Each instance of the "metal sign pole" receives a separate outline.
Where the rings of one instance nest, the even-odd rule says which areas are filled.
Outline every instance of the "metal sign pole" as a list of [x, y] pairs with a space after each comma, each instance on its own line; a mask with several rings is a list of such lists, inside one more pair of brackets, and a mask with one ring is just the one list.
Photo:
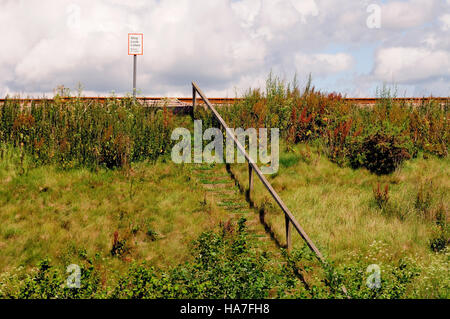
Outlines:
[[137, 90], [136, 92], [137, 64], [137, 55], [143, 55], [143, 34], [141, 33], [129, 33], [128, 36], [128, 55], [133, 55], [133, 99], [134, 103], [136, 100], [136, 96]]
[[133, 98], [135, 101], [136, 97], [136, 78], [137, 60], [137, 55], [134, 55], [133, 58]]

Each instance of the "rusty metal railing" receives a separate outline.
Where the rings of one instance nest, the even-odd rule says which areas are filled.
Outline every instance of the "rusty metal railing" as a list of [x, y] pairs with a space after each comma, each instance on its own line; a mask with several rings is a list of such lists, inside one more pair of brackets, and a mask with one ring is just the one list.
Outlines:
[[[442, 104], [450, 103], [450, 97], [425, 97], [421, 98], [417, 97], [406, 97], [404, 98], [391, 98], [392, 102], [405, 103], [411, 103], [415, 105], [419, 105], [422, 103], [433, 101]], [[136, 101], [143, 103], [150, 103], [156, 101], [168, 100], [175, 99], [182, 103], [189, 103], [193, 100], [188, 97], [175, 97], [171, 98], [163, 97], [144, 97], [136, 96]], [[361, 105], [375, 105], [380, 98], [359, 98], [343, 97], [341, 101]], [[0, 98], [0, 104], [4, 103], [7, 100], [14, 100], [20, 103], [42, 102], [47, 101], [51, 102], [55, 99], [51, 98], [16, 98], [12, 96], [8, 98]], [[64, 97], [60, 100], [68, 102], [75, 99], [79, 99], [83, 101], [91, 101], [103, 103], [113, 97]], [[210, 103], [214, 105], [233, 104], [243, 100], [243, 98], [209, 98]], [[114, 99], [120, 100], [127, 99], [126, 97], [114, 97]], [[197, 102], [201, 103], [201, 99]]]

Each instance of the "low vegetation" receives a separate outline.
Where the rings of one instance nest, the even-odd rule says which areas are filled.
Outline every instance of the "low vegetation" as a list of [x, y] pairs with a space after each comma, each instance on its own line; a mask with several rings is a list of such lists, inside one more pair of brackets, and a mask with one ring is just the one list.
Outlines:
[[[204, 192], [193, 172], [195, 165], [175, 165], [170, 159], [172, 129], [178, 126], [193, 128], [188, 116], [175, 116], [165, 109], [155, 110], [139, 106], [131, 100], [110, 99], [104, 104], [72, 99], [68, 101], [57, 95], [55, 101], [23, 105], [12, 98], [0, 107], [0, 278], [0, 297], [7, 298], [346, 298], [341, 289], [344, 284], [352, 298], [450, 298], [449, 265], [449, 143], [448, 106], [431, 101], [418, 105], [395, 102], [387, 88], [380, 93], [381, 100], [372, 108], [364, 108], [345, 102], [340, 95], [317, 92], [309, 82], [302, 91], [295, 82], [288, 84], [270, 75], [266, 90], [249, 90], [242, 100], [233, 105], [221, 107], [220, 112], [231, 127], [278, 127], [281, 133], [280, 170], [268, 179], [327, 259], [327, 265], [320, 265], [297, 234], [293, 233], [293, 252], [284, 252], [284, 216], [256, 179], [250, 202], [263, 227], [280, 247], [282, 254], [262, 249], [242, 218], [238, 223], [230, 222], [230, 214]], [[232, 164], [231, 171], [243, 197], [248, 190], [247, 164]], [[81, 288], [67, 289], [68, 265], [77, 264], [81, 270]], [[371, 279], [370, 265], [377, 265], [381, 271], [379, 285], [370, 288], [367, 284]], [[199, 108], [194, 116], [204, 119], [204, 128], [214, 122], [209, 113]]]
[[173, 114], [166, 109], [158, 109], [142, 106], [133, 102], [132, 98], [121, 100], [112, 98], [104, 103], [93, 101], [86, 103], [78, 98], [67, 101], [57, 95], [54, 101], [33, 102], [29, 105], [20, 105], [19, 100], [8, 100], [0, 108], [0, 141], [2, 146], [7, 145], [13, 146], [22, 153], [30, 155], [35, 164], [56, 164], [63, 168], [102, 166], [107, 168], [124, 167], [133, 162], [145, 160], [155, 161], [159, 156], [164, 154], [171, 149], [170, 135], [174, 127]]
[[[363, 277], [352, 283], [357, 267], [361, 277], [365, 274], [367, 267], [372, 264], [381, 266], [382, 278], [393, 275], [398, 267], [408, 269], [414, 273], [401, 295], [395, 294], [390, 297], [448, 298], [450, 290], [449, 271], [449, 251], [448, 246], [450, 235], [448, 205], [450, 197], [448, 180], [450, 173], [448, 159], [433, 157], [425, 159], [421, 156], [404, 164], [401, 170], [389, 175], [378, 176], [365, 169], [355, 170], [349, 167], [340, 167], [325, 156], [324, 146], [311, 146], [307, 144], [300, 144], [281, 153], [279, 173], [268, 178], [270, 182], [314, 242], [333, 264], [336, 272], [342, 274], [341, 280], [349, 287], [357, 284], [357, 290], [366, 285]], [[252, 200], [255, 210], [259, 212], [266, 226], [281, 245], [285, 245], [284, 215], [259, 181], [255, 182]], [[230, 168], [244, 193], [248, 188], [248, 170], [245, 164], [233, 164]], [[301, 249], [304, 245], [300, 236], [293, 230], [293, 248]], [[356, 297], [371, 297], [370, 289], [361, 294], [351, 289]], [[389, 297], [390, 292], [386, 291], [376, 296]]]
[[[419, 152], [436, 155], [442, 158], [447, 157], [450, 141], [449, 106], [448, 102], [444, 105], [432, 100], [424, 102], [420, 105], [395, 102], [391, 90], [385, 87], [380, 94], [378, 102], [373, 108], [363, 107], [347, 102], [337, 93], [326, 94], [316, 91], [309, 81], [302, 91], [295, 80], [290, 85], [275, 77], [270, 76], [267, 81], [266, 92], [259, 89], [248, 90], [242, 100], [219, 110], [230, 127], [255, 128], [261, 127], [278, 128], [287, 143], [292, 144], [320, 141], [326, 145], [326, 154], [330, 160], [342, 166], [350, 166], [354, 168], [364, 167], [377, 174], [390, 174], [405, 160], [416, 157]], [[209, 117], [207, 112], [204, 117]]]

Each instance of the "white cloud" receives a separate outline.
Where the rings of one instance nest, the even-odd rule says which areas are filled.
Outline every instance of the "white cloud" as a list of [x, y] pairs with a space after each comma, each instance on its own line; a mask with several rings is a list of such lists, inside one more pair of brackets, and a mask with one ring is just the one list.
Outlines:
[[[266, 51], [265, 44], [242, 30], [236, 22], [236, 18], [227, 1], [206, 1], [168, 0], [160, 2], [132, 3], [136, 6], [124, 5], [117, 1], [113, 3], [106, 1], [93, 3], [89, 1], [67, 2], [57, 2], [53, 8], [47, 0], [49, 13], [45, 21], [36, 20], [33, 10], [41, 6], [40, 2], [29, 2], [29, 11], [22, 12], [22, 5], [8, 6], [9, 13], [2, 12], [9, 20], [11, 32], [0, 31], [0, 35], [6, 34], [6, 38], [14, 45], [6, 52], [0, 51], [0, 69], [9, 69], [2, 73], [12, 75], [6, 79], [5, 87], [12, 81], [13, 86], [26, 86], [30, 91], [49, 90], [62, 82], [83, 82], [88, 87], [95, 85], [94, 81], [104, 81], [101, 85], [97, 84], [99, 91], [111, 84], [119, 87], [121, 93], [129, 84], [131, 58], [126, 55], [127, 32], [144, 31], [144, 56], [138, 58], [138, 84], [146, 92], [153, 90], [176, 91], [182, 78], [184, 83], [188, 84], [190, 80], [202, 79], [222, 84], [233, 78], [260, 68], [264, 62]], [[32, 37], [27, 36], [27, 29], [31, 27], [37, 22], [39, 33]], [[212, 20], [210, 12], [220, 12]], [[18, 20], [14, 18], [20, 15], [24, 19]], [[18, 56], [15, 51], [24, 52]]]
[[450, 14], [445, 14], [441, 16], [440, 15], [439, 20], [441, 24], [441, 29], [444, 31], [449, 31], [450, 29]]
[[311, 16], [317, 16], [319, 13], [319, 9], [315, 0], [291, 0], [291, 2], [297, 11], [301, 14], [303, 23], [306, 23], [306, 17]]
[[313, 76], [321, 76], [334, 73], [341, 72], [347, 70], [351, 67], [353, 63], [353, 59], [351, 55], [343, 53], [333, 54], [311, 54], [311, 55], [299, 53], [295, 57], [295, 65], [298, 72], [303, 74], [305, 73], [312, 73]]
[[267, 1], [267, 0], [262, 2], [261, 8], [257, 25], [257, 34], [264, 37], [269, 41], [282, 35], [282, 33], [291, 28], [298, 22], [300, 21], [300, 15], [289, 0], [273, 0]]
[[249, 27], [253, 25], [256, 17], [259, 13], [261, 9], [262, 0], [242, 0], [231, 2], [231, 7], [235, 14], [239, 17], [241, 21], [241, 25], [245, 27]]
[[411, 0], [407, 1], [395, 1], [386, 3], [381, 6], [381, 11], [382, 27], [391, 28], [397, 28], [404, 29], [419, 26], [433, 19], [434, 17], [435, 1], [425, 0]]
[[[433, 59], [447, 57], [450, 51], [448, 1], [436, 0], [382, 1], [382, 28], [375, 30], [367, 29], [367, 5], [374, 1], [296, 0], [133, 0], [128, 1], [112, 0], [44, 0], [10, 1], [0, 0], [0, 36], [3, 44], [0, 49], [0, 97], [7, 92], [49, 92], [60, 83], [73, 88], [80, 81], [90, 93], [105, 94], [112, 91], [122, 94], [130, 91], [132, 60], [127, 54], [127, 32], [144, 32], [144, 56], [138, 58], [138, 86], [145, 95], [161, 95], [190, 94], [189, 82], [196, 79], [206, 91], [234, 95], [234, 87], [260, 84], [270, 70], [288, 79], [296, 70], [300, 77], [306, 77], [309, 71], [318, 77], [317, 87], [322, 83], [333, 90], [333, 80], [326, 80], [337, 74], [348, 79], [349, 86], [361, 85], [360, 91], [372, 96], [371, 88], [381, 79], [391, 79], [393, 74], [403, 81], [418, 81], [417, 86], [434, 92], [442, 92], [443, 83], [434, 91], [431, 78], [437, 74], [448, 79], [449, 71], [441, 65], [439, 72], [433, 63], [430, 76], [419, 68], [420, 73], [401, 69], [385, 57], [389, 48], [416, 48], [402, 52], [402, 61], [416, 61], [423, 50], [431, 55]], [[362, 51], [369, 46], [366, 56], [360, 57], [355, 51]], [[379, 48], [378, 54], [373, 54], [374, 46]], [[368, 71], [375, 62], [373, 73]]]
[[432, 34], [427, 34], [422, 41], [422, 43], [426, 46], [431, 49], [435, 49], [439, 42], [439, 38], [438, 37], [435, 33], [430, 33]]
[[411, 83], [415, 81], [422, 81], [439, 77], [450, 77], [450, 53], [446, 51], [440, 50], [433, 51], [425, 48], [405, 47], [392, 47], [390, 48], [384, 48], [379, 50], [376, 55], [375, 62], [374, 74], [377, 79], [384, 81], [393, 81], [399, 83]]

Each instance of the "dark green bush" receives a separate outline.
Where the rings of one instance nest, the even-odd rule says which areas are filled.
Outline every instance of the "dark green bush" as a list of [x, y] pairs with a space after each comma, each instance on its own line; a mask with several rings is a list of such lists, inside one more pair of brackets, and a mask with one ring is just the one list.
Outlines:
[[439, 252], [444, 250], [450, 242], [450, 238], [447, 237], [444, 231], [441, 231], [439, 235], [435, 237], [430, 240], [430, 248], [435, 252]]
[[243, 222], [241, 222], [235, 235], [228, 232], [205, 232], [194, 242], [194, 261], [171, 269], [165, 272], [157, 271], [144, 265], [136, 265], [132, 267], [127, 275], [122, 277], [118, 286], [113, 293], [113, 297], [128, 298], [249, 298], [263, 298], [268, 297], [269, 290], [276, 286], [275, 273], [266, 271], [267, 258], [251, 249], [247, 239], [247, 234]]
[[127, 241], [125, 238], [121, 239], [119, 239], [119, 234], [117, 230], [114, 234], [114, 237], [112, 247], [110, 252], [112, 256], [116, 256], [121, 257], [125, 255], [125, 254], [129, 252], [129, 248], [127, 245]]
[[388, 132], [383, 129], [379, 129], [374, 132], [366, 136], [356, 140], [351, 146], [351, 150], [349, 154], [349, 160], [353, 168], [364, 167], [370, 171], [379, 175], [392, 173], [403, 161], [410, 159], [413, 155], [412, 145], [408, 140], [408, 138]]
[[51, 265], [51, 263], [47, 258], [39, 263], [37, 272], [33, 275], [28, 276], [24, 281], [17, 294], [9, 297], [23, 299], [76, 299], [101, 298], [105, 296], [105, 292], [102, 288], [101, 281], [98, 273], [94, 268], [91, 261], [87, 260], [89, 264], [80, 266], [81, 273], [80, 284], [80, 288], [68, 288], [66, 282], [67, 278], [69, 274], [61, 271], [57, 268]]

